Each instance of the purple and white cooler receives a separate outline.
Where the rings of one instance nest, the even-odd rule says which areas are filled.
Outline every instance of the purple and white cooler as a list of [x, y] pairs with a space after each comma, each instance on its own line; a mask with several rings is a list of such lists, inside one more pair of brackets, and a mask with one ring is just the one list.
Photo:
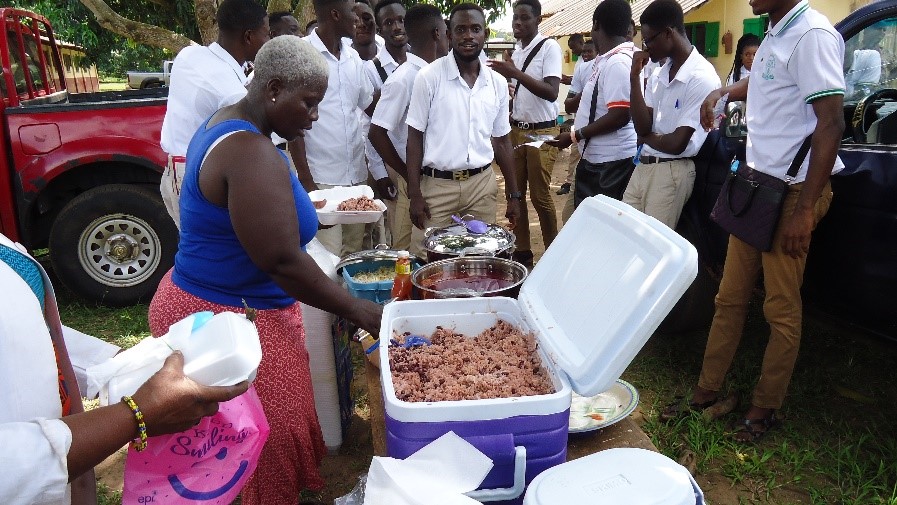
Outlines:
[[536, 336], [539, 355], [554, 384], [554, 394], [478, 400], [430, 402], [405, 402], [396, 398], [387, 352], [380, 352], [388, 456], [403, 459], [447, 432], [452, 430], [493, 459], [495, 466], [472, 497], [480, 501], [521, 504], [526, 484], [546, 469], [565, 462], [572, 390], [585, 397], [609, 390], [697, 275], [697, 254], [693, 246], [667, 226], [617, 200], [599, 196], [584, 200], [523, 284], [518, 299], [495, 297], [395, 302], [384, 306], [380, 342], [389, 342], [394, 332], [431, 335], [437, 326], [451, 327], [471, 338], [503, 319]]

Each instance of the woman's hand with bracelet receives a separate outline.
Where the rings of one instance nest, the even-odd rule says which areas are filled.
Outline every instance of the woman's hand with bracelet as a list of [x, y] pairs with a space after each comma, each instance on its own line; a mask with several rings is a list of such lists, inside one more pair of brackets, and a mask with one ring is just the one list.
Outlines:
[[182, 352], [176, 351], [166, 359], [162, 368], [137, 390], [132, 398], [142, 413], [149, 436], [181, 432], [197, 424], [204, 417], [218, 412], [219, 403], [229, 400], [245, 392], [249, 388], [246, 381], [230, 386], [204, 386], [185, 376], [183, 370], [184, 358]]

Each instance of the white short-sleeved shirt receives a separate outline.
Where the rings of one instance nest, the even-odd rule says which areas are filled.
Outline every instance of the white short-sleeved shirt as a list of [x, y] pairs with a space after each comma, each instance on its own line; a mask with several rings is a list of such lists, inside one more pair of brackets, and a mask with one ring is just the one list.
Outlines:
[[[593, 96], [597, 93], [595, 120], [607, 114], [613, 108], [629, 108], [631, 91], [630, 76], [634, 46], [631, 42], [626, 42], [594, 59], [592, 65], [582, 66], [589, 70], [574, 121], [574, 129], [580, 129], [589, 124]], [[612, 132], [591, 137], [584, 152], [585, 141], [579, 141], [579, 148], [583, 158], [592, 163], [602, 163], [633, 157], [636, 151], [637, 137], [633, 124], [630, 120], [625, 126]]]
[[591, 75], [592, 70], [592, 66], [595, 61], [595, 59], [585, 62], [581, 58], [577, 62], [574, 68], [574, 71], [568, 91], [569, 93], [580, 94], [583, 92], [586, 82]]
[[641, 154], [669, 158], [685, 158], [695, 156], [708, 135], [700, 123], [700, 107], [708, 94], [721, 86], [720, 78], [714, 68], [693, 46], [690, 55], [677, 72], [671, 83], [669, 78], [672, 59], [667, 61], [648, 82], [645, 92], [646, 105], [653, 109], [653, 124], [652, 131], [659, 134], [668, 134], [683, 126], [692, 127], [694, 130], [684, 151], [678, 154], [665, 153], [645, 145]]
[[341, 39], [340, 56], [338, 60], [324, 45], [315, 30], [304, 39], [319, 50], [328, 64], [330, 70], [327, 90], [318, 108], [319, 118], [305, 135], [306, 156], [311, 174], [316, 183], [345, 186], [361, 183], [367, 179], [367, 169], [364, 156], [364, 137], [358, 109], [364, 110], [371, 104], [373, 97], [373, 86], [364, 71], [364, 65], [358, 54], [345, 40]]
[[[742, 80], [750, 76], [751, 71], [742, 64], [740, 71], [739, 80]], [[727, 79], [726, 86], [730, 86], [735, 83], [734, 78], [734, 71], [728, 75]]]
[[[554, 101], [549, 101], [538, 97], [521, 84], [514, 98], [512, 116], [515, 120], [530, 122], [543, 122], [557, 119], [558, 113], [558, 104]], [[547, 77], [561, 77], [562, 69], [562, 51], [559, 44], [554, 39], [549, 39], [544, 42], [530, 62], [525, 71], [526, 74], [540, 81]], [[519, 40], [516, 44], [515, 49], [512, 55], [512, 61], [518, 69], [522, 67], [527, 58], [541, 40], [547, 39], [543, 35], [537, 34], [525, 48]], [[512, 86], [517, 86], [517, 79], [512, 79]]]
[[381, 89], [381, 96], [371, 121], [372, 123], [385, 129], [397, 152], [402, 161], [406, 161], [407, 127], [406, 121], [415, 79], [420, 69], [426, 66], [427, 62], [421, 58], [409, 52], [406, 56], [406, 61], [396, 69], [383, 85]]
[[[398, 67], [399, 65], [388, 51], [385, 46], [379, 48], [376, 58], [383, 68], [388, 78]], [[379, 74], [373, 60], [364, 61], [365, 72], [372, 84], [375, 90], [379, 90], [384, 83]]]
[[[365, 153], [368, 163], [368, 168], [374, 178], [377, 179], [388, 176], [382, 158], [367, 138], [371, 121], [371, 117], [369, 117], [362, 111], [360, 115], [366, 140], [365, 143]], [[380, 46], [376, 58], [381, 65], [388, 78], [399, 66], [399, 64], [388, 51], [385, 46]], [[384, 83], [372, 59], [364, 62], [365, 72], [375, 91], [381, 89]]]
[[423, 166], [448, 171], [478, 168], [491, 163], [494, 157], [491, 138], [507, 135], [511, 130], [508, 112], [508, 90], [505, 78], [480, 61], [480, 72], [472, 89], [461, 77], [452, 51], [448, 55], [438, 59], [426, 67], [421, 69], [415, 79], [406, 124], [425, 134], [424, 143]]
[[[797, 5], [774, 26], [770, 27], [756, 54], [749, 84], [746, 117], [748, 132], [746, 158], [749, 167], [783, 179], [800, 146], [806, 137], [815, 131], [817, 120], [811, 104], [814, 100], [826, 96], [844, 94], [845, 84], [843, 73], [844, 41], [823, 15], [810, 8], [805, 0]], [[805, 181], [810, 158], [808, 153], [793, 183]], [[831, 173], [837, 173], [845, 166], [837, 156]]]
[[175, 59], [171, 71], [167, 107], [161, 131], [161, 148], [170, 155], [185, 156], [190, 141], [200, 125], [220, 108], [235, 103], [245, 96], [247, 79], [240, 64], [236, 59], [216, 42], [206, 46], [189, 46], [181, 50]]

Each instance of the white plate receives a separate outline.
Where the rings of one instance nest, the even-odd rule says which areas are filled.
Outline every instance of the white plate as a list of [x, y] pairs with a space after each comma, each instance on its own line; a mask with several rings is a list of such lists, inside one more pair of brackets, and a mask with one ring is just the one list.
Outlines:
[[[631, 414], [638, 405], [639, 395], [635, 387], [619, 378], [609, 390], [592, 397], [582, 397], [573, 392], [570, 413], [570, 433], [586, 432], [610, 426]], [[587, 415], [589, 413], [596, 413], [603, 416], [602, 420], [595, 419]]]
[[374, 197], [373, 189], [366, 185], [358, 185], [358, 186], [338, 187], [313, 191], [308, 194], [313, 202], [317, 201], [326, 200], [325, 207], [316, 210], [320, 223], [326, 225], [368, 223], [375, 222], [381, 217], [386, 208], [385, 204], [378, 199], [374, 201], [380, 209], [379, 211], [337, 211], [338, 204], [350, 198], [357, 198], [361, 196]]

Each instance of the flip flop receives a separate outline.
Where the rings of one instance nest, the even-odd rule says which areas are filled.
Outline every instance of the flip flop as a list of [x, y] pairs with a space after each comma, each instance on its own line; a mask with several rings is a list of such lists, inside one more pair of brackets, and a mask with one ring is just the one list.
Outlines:
[[780, 424], [780, 420], [776, 416], [774, 410], [767, 417], [756, 419], [742, 419], [733, 433], [733, 437], [737, 442], [746, 443], [757, 443], [766, 433]]
[[659, 416], [660, 420], [666, 422], [672, 421], [688, 415], [693, 412], [701, 412], [710, 420], [715, 420], [733, 411], [737, 405], [738, 401], [737, 395], [732, 393], [724, 397], [719, 396], [706, 402], [698, 403], [692, 401], [686, 402], [683, 396], [676, 396], [673, 401], [665, 407]]

